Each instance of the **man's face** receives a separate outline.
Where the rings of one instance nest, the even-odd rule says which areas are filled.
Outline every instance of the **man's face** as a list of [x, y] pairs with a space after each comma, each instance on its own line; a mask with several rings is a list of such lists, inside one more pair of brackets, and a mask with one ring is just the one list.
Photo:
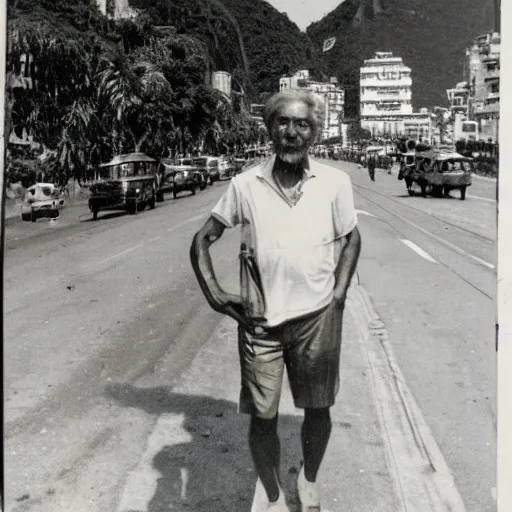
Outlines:
[[271, 134], [277, 156], [286, 163], [298, 163], [306, 158], [309, 146], [313, 143], [315, 135], [315, 131], [310, 119], [308, 106], [300, 101], [291, 101], [282, 105], [276, 115], [273, 122]]

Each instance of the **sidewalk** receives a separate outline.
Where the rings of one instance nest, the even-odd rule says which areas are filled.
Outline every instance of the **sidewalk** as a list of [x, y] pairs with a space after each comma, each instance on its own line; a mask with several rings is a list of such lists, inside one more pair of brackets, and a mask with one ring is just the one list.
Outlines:
[[[351, 289], [345, 310], [340, 391], [336, 405], [332, 409], [333, 430], [328, 450], [319, 475], [324, 512], [403, 512], [410, 510], [429, 512], [464, 510], [444, 462], [418, 411], [390, 356], [386, 356], [381, 343], [384, 330], [363, 289], [355, 284]], [[260, 512], [265, 501], [264, 494], [256, 479], [247, 445], [248, 417], [237, 413], [239, 370], [234, 321], [224, 319], [197, 356], [181, 383], [162, 399], [168, 411], [158, 417], [142, 458], [129, 474], [116, 512], [155, 512], [171, 510], [197, 512]], [[296, 494], [296, 477], [301, 464], [300, 431], [303, 411], [295, 409], [285, 380], [280, 410], [281, 476], [291, 512], [300, 512]], [[371, 322], [377, 331], [370, 331]]]

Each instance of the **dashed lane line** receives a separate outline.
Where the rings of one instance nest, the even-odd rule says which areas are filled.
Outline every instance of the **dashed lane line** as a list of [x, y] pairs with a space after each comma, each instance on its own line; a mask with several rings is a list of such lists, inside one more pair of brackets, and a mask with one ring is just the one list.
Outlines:
[[438, 236], [416, 224], [392, 212], [384, 207], [378, 203], [361, 194], [363, 198], [370, 201], [374, 203], [386, 212], [395, 217], [415, 228], [430, 237], [436, 240], [440, 243], [450, 248], [456, 252], [468, 258], [473, 260], [481, 265], [486, 267], [492, 270], [496, 267], [492, 264], [478, 257], [471, 254], [457, 246]]
[[437, 263], [437, 261], [425, 251], [411, 241], [406, 239], [401, 239], [399, 240], [415, 252], [420, 256], [426, 260], [433, 263]]
[[357, 209], [356, 211], [357, 215], [363, 215], [372, 217], [376, 217], [375, 215], [370, 213], [363, 210], [361, 210]]
[[483, 197], [479, 196], [471, 195], [467, 195], [468, 198], [480, 200], [490, 202], [496, 203], [496, 199]]
[[107, 262], [113, 259], [117, 258], [135, 250], [141, 247], [142, 247], [143, 243], [137, 245], [120, 252], [109, 257], [101, 261], [102, 264]]

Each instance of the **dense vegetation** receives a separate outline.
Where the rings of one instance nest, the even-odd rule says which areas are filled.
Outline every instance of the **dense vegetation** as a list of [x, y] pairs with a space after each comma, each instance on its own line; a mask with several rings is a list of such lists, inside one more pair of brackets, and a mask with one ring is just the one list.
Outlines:
[[321, 76], [321, 56], [319, 51], [313, 47], [307, 36], [284, 14], [279, 12], [264, 0], [209, 0], [132, 0], [131, 5], [143, 9], [150, 17], [153, 22], [160, 25], [174, 25], [179, 33], [187, 33], [201, 38], [207, 45], [212, 69], [224, 70], [232, 73], [235, 78], [235, 87], [242, 86], [254, 101], [260, 101], [265, 95], [278, 89], [279, 79], [283, 75], [293, 73], [299, 69], [310, 69], [314, 75]]
[[[202, 148], [207, 151], [224, 152], [258, 140], [260, 133], [236, 97], [230, 99], [205, 83], [205, 72], [208, 68], [209, 56], [205, 42], [199, 38], [173, 29], [155, 30], [149, 17], [142, 15], [135, 20], [114, 22], [101, 15], [94, 2], [83, 0], [52, 2], [48, 0], [13, 0], [9, 6], [8, 98], [11, 126], [19, 136], [24, 129], [51, 151], [52, 157], [44, 164], [47, 177], [64, 183], [71, 174], [82, 175], [91, 167], [119, 152], [142, 151], [156, 157]], [[27, 79], [20, 65], [20, 56], [32, 54], [34, 63]], [[9, 169], [20, 169], [19, 162], [8, 160]], [[33, 162], [26, 169], [32, 174], [37, 165]]]
[[372, 57], [375, 51], [390, 51], [403, 58], [406, 65], [412, 68], [413, 78], [413, 102], [415, 109], [425, 106], [446, 105], [446, 90], [463, 79], [463, 72], [465, 49], [475, 37], [493, 29], [493, 0], [346, 0], [320, 21], [308, 26], [307, 34], [317, 46], [327, 37], [337, 36], [337, 42], [334, 48], [325, 54], [325, 64], [347, 87], [347, 107], [349, 116], [357, 113], [359, 97], [358, 85], [360, 68], [364, 59]]

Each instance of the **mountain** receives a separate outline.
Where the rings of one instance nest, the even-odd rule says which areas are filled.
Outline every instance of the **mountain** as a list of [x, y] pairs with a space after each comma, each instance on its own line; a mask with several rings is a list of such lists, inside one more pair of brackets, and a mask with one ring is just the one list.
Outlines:
[[477, 36], [492, 30], [494, 17], [493, 0], [346, 0], [334, 10], [319, 21], [311, 24], [307, 29], [307, 34], [317, 49], [325, 38], [336, 36], [337, 42], [333, 49], [324, 54], [324, 64], [347, 88], [347, 114], [356, 115], [359, 98], [359, 70], [365, 58], [371, 58], [376, 51], [390, 51], [403, 58], [404, 64], [412, 68], [413, 86], [413, 105], [416, 110], [423, 106], [429, 107], [447, 104], [446, 90], [463, 79], [465, 49]]
[[234, 88], [241, 84], [253, 100], [260, 101], [264, 95], [278, 90], [280, 77], [285, 74], [293, 73], [299, 69], [310, 68], [314, 76], [318, 75], [321, 59], [320, 51], [314, 48], [308, 38], [288, 17], [263, 0], [130, 0], [131, 6], [142, 10], [156, 25], [172, 25], [181, 33], [198, 36], [208, 45], [212, 69], [228, 71], [234, 75]]

